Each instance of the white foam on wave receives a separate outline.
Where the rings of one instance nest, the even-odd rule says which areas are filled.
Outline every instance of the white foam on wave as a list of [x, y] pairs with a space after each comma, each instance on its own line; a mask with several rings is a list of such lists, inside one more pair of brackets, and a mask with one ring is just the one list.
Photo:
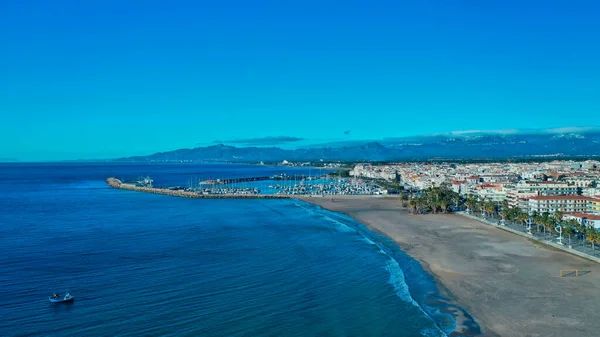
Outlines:
[[438, 329], [428, 328], [429, 329], [425, 329], [420, 332], [422, 336], [427, 337], [446, 337], [447, 335]]
[[314, 211], [297, 203], [292, 203], [296, 206], [304, 210], [310, 214], [313, 215], [316, 213]]
[[[412, 298], [406, 281], [404, 273], [396, 260], [390, 257], [386, 265], [386, 269], [390, 275], [389, 283], [394, 287], [397, 296], [404, 301], [413, 305], [424, 315], [428, 318], [435, 324], [435, 320]], [[447, 336], [436, 324], [435, 328], [429, 328], [422, 331], [421, 334], [427, 337], [443, 337]]]
[[[336, 224], [336, 228], [339, 229], [344, 232], [357, 232], [354, 229], [342, 222], [334, 219], [330, 217], [322, 212], [321, 211], [318, 215], [330, 222]], [[312, 210], [311, 209], [298, 204], [294, 204], [297, 206], [303, 209], [312, 215], [313, 215], [317, 214]]]
[[[390, 276], [388, 283], [392, 285], [396, 292], [396, 295], [402, 300], [413, 305], [426, 317], [434, 324], [433, 328], [424, 329], [421, 334], [426, 337], [448, 337], [436, 324], [435, 321], [412, 297], [405, 279], [405, 275], [398, 262], [384, 250], [381, 244], [374, 242], [362, 233], [351, 227], [324, 214], [324, 212], [319, 212], [320, 215], [327, 220], [338, 225], [337, 228], [345, 232], [354, 232], [359, 233], [362, 237], [362, 241], [379, 248], [379, 252], [385, 255], [389, 258], [386, 264], [386, 269]], [[297, 206], [302, 208], [311, 214], [316, 214], [311, 210], [296, 203]]]
[[376, 245], [376, 243], [369, 239], [365, 237], [362, 237], [362, 241], [363, 241], [371, 245]]
[[337, 225], [336, 229], [337, 228], [344, 232], [355, 232], [357, 231], [347, 225], [342, 222], [338, 221], [327, 216], [323, 215], [323, 218]]
[[416, 302], [411, 296], [409, 291], [408, 286], [405, 281], [405, 276], [402, 270], [399, 265], [395, 260], [390, 258], [386, 264], [386, 269], [389, 273], [390, 277], [388, 282], [394, 287], [397, 296], [404, 301], [419, 306]]

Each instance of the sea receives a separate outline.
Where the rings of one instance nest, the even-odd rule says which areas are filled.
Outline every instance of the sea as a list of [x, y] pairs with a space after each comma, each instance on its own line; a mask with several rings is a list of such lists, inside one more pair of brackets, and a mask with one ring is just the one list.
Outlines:
[[[189, 199], [127, 191], [109, 188], [103, 180], [112, 176], [133, 180], [148, 175], [161, 186], [184, 185], [203, 178], [267, 176], [278, 174], [309, 174], [310, 169], [231, 164], [15, 163], [0, 166], [0, 336], [447, 336], [454, 330], [457, 322], [432, 300], [440, 296], [435, 280], [390, 240], [348, 217], [296, 200], [218, 199]], [[47, 297], [54, 292], [69, 292], [76, 298], [72, 304], [51, 304]]]

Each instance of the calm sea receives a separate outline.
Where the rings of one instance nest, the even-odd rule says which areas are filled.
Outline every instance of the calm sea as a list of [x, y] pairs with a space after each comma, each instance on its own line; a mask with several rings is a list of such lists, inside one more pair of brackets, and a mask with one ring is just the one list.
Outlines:
[[[436, 295], [436, 287], [431, 277], [385, 238], [371, 232], [348, 217], [293, 200], [196, 200], [109, 189], [102, 180], [111, 175], [133, 180], [142, 175], [150, 175], [159, 185], [187, 185], [190, 180], [205, 177], [261, 176], [282, 173], [309, 173], [303, 170], [222, 164], [201, 165], [183, 164], [162, 165], [116, 164], [4, 164], [0, 169], [0, 336], [441, 336], [453, 330], [455, 323], [450, 317], [427, 305], [427, 298]], [[66, 291], [77, 297], [73, 304], [50, 304], [46, 298], [52, 293]]]

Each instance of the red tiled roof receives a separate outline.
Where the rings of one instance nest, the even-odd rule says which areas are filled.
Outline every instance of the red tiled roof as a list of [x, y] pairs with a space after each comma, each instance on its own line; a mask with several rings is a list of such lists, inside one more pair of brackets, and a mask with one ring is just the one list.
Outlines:
[[565, 213], [564, 216], [570, 216], [580, 218], [586, 218], [589, 220], [600, 220], [600, 215], [591, 214], [585, 213]]

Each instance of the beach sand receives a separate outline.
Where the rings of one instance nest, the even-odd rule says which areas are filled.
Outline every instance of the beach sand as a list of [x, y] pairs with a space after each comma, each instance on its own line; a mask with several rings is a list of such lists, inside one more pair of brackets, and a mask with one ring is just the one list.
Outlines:
[[[473, 316], [482, 329], [482, 336], [496, 336], [595, 337], [600, 336], [600, 264], [572, 255], [459, 215], [412, 215], [402, 208], [398, 198], [358, 196], [335, 196], [332, 201], [331, 197], [306, 197], [301, 199], [329, 210], [344, 213], [373, 229], [391, 238], [409, 255], [421, 262], [424, 268], [436, 277], [442, 293], [448, 295]], [[471, 335], [462, 318], [463, 313], [458, 310], [454, 313], [459, 325], [456, 334]], [[580, 270], [581, 276], [560, 277], [560, 270]]]

